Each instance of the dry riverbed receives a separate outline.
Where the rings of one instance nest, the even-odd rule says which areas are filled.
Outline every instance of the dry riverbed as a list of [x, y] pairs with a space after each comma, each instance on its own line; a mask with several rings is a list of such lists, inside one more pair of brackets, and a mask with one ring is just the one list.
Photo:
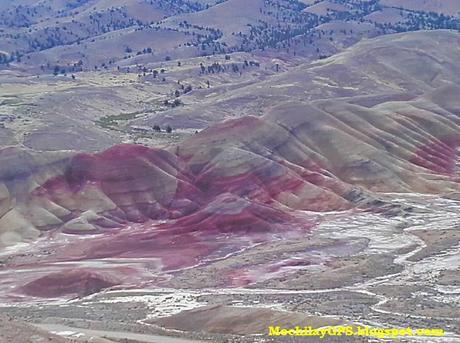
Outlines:
[[[83, 298], [45, 302], [38, 299], [35, 303], [3, 304], [0, 310], [14, 320], [0, 321], [3, 333], [14, 332], [19, 325], [27, 325], [27, 330], [40, 330], [32, 335], [49, 334], [50, 342], [128, 342], [191, 343], [197, 341], [226, 342], [303, 342], [301, 338], [271, 338], [267, 336], [268, 325], [294, 326], [303, 324], [318, 327], [332, 325], [368, 325], [372, 327], [386, 327], [441, 328], [447, 331], [444, 338], [403, 338], [400, 342], [460, 342], [460, 292], [458, 274], [460, 266], [459, 219], [460, 202], [414, 195], [404, 197], [391, 195], [393, 201], [417, 209], [411, 213], [391, 216], [369, 213], [326, 213], [310, 238], [303, 240], [283, 240], [251, 246], [246, 250], [211, 263], [171, 273], [161, 289], [110, 290]], [[322, 342], [374, 342], [379, 341], [366, 338], [329, 337]], [[232, 278], [238, 282], [230, 286], [223, 286]], [[17, 320], [30, 324], [17, 324]]]

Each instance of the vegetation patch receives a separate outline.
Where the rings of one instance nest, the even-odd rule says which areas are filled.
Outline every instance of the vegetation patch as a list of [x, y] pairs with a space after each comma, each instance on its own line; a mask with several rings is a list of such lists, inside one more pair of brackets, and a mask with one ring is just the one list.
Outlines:
[[134, 112], [130, 113], [124, 113], [116, 115], [109, 115], [99, 118], [96, 122], [96, 124], [104, 128], [119, 131], [120, 129], [120, 124], [124, 123], [131, 120], [138, 118], [136, 117], [142, 112]]

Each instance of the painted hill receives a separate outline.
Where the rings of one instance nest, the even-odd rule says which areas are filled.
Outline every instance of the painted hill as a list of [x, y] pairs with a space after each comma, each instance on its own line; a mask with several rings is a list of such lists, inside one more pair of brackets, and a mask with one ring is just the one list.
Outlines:
[[[185, 141], [170, 152], [129, 145], [118, 146], [99, 154], [37, 153], [12, 149], [1, 150], [2, 210], [1, 226], [3, 244], [37, 236], [39, 230], [58, 228], [70, 233], [89, 233], [151, 219], [179, 220], [171, 227], [184, 230], [231, 231], [239, 215], [255, 230], [280, 230], [282, 225], [295, 220], [289, 213], [294, 210], [324, 211], [344, 209], [356, 205], [350, 197], [356, 187], [379, 192], [417, 192], [440, 193], [458, 190], [459, 116], [445, 111], [441, 113], [394, 104], [380, 105], [379, 111], [352, 104], [321, 103], [315, 107], [301, 101], [278, 105], [261, 118], [247, 117], [218, 124]], [[232, 209], [228, 220], [216, 213], [226, 213], [228, 205]]]

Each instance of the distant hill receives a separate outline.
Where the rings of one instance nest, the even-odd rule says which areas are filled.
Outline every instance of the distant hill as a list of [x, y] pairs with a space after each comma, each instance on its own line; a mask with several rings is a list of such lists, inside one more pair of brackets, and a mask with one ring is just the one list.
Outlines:
[[184, 0], [136, 0], [132, 1], [80, 0], [67, 1], [49, 0], [39, 2], [23, 0], [19, 2], [5, 2], [0, 9], [0, 64], [31, 68], [36, 72], [74, 72], [99, 68], [115, 68], [120, 60], [133, 59], [143, 54], [153, 61], [217, 54], [227, 54], [239, 51], [264, 53], [275, 57], [300, 56], [310, 59], [327, 57], [363, 38], [392, 33], [430, 29], [460, 29], [459, 6], [457, 1], [408, 1], [397, 2], [390, 0], [355, 1], [347, 0], [307, 1], [287, 0], [255, 0], [250, 2], [238, 0], [204, 0], [200, 1]]
[[[168, 112], [154, 114], [138, 120], [138, 124], [143, 123], [161, 123], [167, 121], [177, 128], [189, 122], [190, 117], [199, 118], [202, 123], [215, 122], [244, 115], [262, 115], [276, 103], [295, 100], [309, 102], [330, 99], [338, 101], [367, 104], [368, 108], [386, 102], [412, 100], [444, 87], [451, 87], [460, 83], [460, 67], [457, 62], [458, 54], [457, 48], [460, 43], [460, 34], [452, 31], [421, 31], [408, 34], [389, 35], [363, 41], [344, 51], [329, 58], [297, 66], [285, 72], [274, 75], [268, 79], [231, 90], [217, 87], [203, 92], [208, 93], [197, 101], [189, 100], [189, 105], [175, 110], [173, 120]], [[456, 101], [454, 96], [450, 101]]]
[[416, 11], [433, 12], [455, 17], [460, 18], [460, 3], [455, 0], [381, 0], [381, 4], [384, 6], [399, 8]]

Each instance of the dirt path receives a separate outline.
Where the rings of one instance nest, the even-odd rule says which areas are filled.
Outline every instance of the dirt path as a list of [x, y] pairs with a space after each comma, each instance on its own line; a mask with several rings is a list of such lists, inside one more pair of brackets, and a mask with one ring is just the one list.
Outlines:
[[99, 330], [95, 330], [76, 328], [63, 325], [51, 324], [37, 324], [36, 326], [40, 328], [51, 332], [58, 335], [76, 339], [83, 339], [87, 340], [96, 338], [119, 339], [128, 339], [138, 341], [144, 343], [204, 343], [204, 341], [190, 340], [188, 339], [146, 334], [137, 334], [129, 332], [123, 332]]

